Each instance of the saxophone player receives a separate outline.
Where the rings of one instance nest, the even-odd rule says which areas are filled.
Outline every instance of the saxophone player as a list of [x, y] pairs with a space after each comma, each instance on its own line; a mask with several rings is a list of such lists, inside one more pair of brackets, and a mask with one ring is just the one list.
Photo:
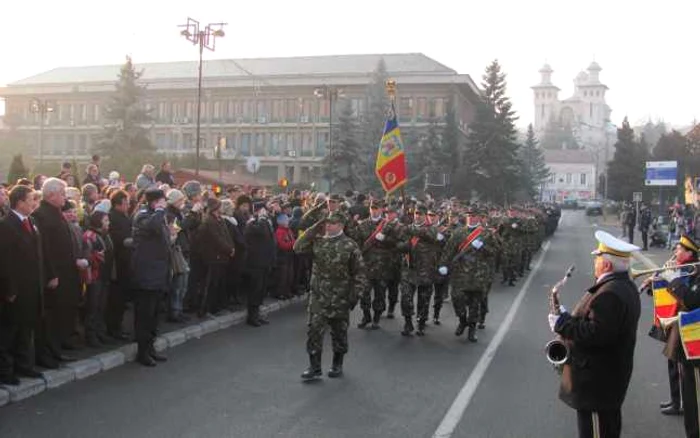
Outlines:
[[637, 289], [629, 274], [629, 260], [632, 253], [641, 249], [625, 242], [603, 231], [596, 231], [595, 236], [599, 246], [593, 251], [595, 283], [584, 295], [571, 313], [562, 308], [550, 310], [549, 320], [550, 328], [569, 345], [569, 361], [563, 366], [559, 398], [565, 403], [577, 411], [579, 438], [619, 438], [621, 431], [621, 407], [625, 398], [632, 372], [638, 322], [640, 315], [640, 301]]

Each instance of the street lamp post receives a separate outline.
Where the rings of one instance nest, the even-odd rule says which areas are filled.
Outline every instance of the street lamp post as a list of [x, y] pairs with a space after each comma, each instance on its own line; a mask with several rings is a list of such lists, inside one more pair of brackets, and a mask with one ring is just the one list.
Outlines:
[[228, 23], [211, 23], [202, 29], [198, 21], [188, 17], [187, 24], [178, 26], [184, 28], [180, 34], [193, 44], [199, 46], [198, 82], [197, 95], [197, 109], [196, 132], [196, 147], [195, 170], [195, 175], [199, 176], [200, 141], [201, 115], [202, 68], [203, 52], [205, 48], [211, 51], [215, 51], [215, 41], [217, 37], [224, 37], [225, 35], [223, 28]]
[[[334, 102], [340, 97], [344, 97], [342, 89], [327, 85], [314, 89], [314, 96], [319, 99], [328, 99], [329, 103], [329, 159], [332, 166], [333, 160], [333, 138], [332, 129], [334, 112], [333, 111]], [[329, 193], [332, 194], [333, 184], [333, 179], [330, 174], [328, 178], [329, 186]]]
[[41, 99], [37, 98], [33, 98], [30, 103], [30, 112], [35, 114], [39, 114], [39, 125], [40, 123], [39, 136], [38, 147], [39, 163], [40, 167], [43, 163], [43, 131], [47, 113], [51, 113], [55, 110], [52, 102], [46, 100], [42, 101]]

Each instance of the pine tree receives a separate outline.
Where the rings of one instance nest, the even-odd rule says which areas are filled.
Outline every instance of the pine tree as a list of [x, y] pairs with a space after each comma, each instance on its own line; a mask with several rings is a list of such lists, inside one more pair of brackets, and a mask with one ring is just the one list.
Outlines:
[[631, 201], [633, 196], [633, 192], [644, 190], [645, 171], [645, 167], [648, 156], [648, 149], [645, 142], [636, 141], [634, 133], [626, 116], [617, 133], [618, 139], [615, 145], [615, 151], [613, 159], [609, 164], [608, 173], [609, 182], [608, 183], [609, 197], [614, 200], [621, 201]]
[[99, 136], [95, 151], [102, 156], [111, 157], [113, 162], [118, 159], [120, 170], [127, 174], [138, 173], [143, 163], [155, 154], [155, 148], [151, 142], [145, 125], [152, 121], [149, 111], [145, 109], [142, 99], [145, 93], [145, 88], [138, 83], [144, 72], [137, 72], [129, 56], [122, 67], [115, 86], [115, 91], [105, 109], [104, 116], [106, 123], [103, 131]]
[[24, 165], [22, 154], [16, 154], [13, 158], [8, 171], [8, 176], [7, 180], [8, 184], [14, 184], [21, 178], [27, 178], [29, 175], [29, 169]]
[[443, 146], [448, 156], [446, 169], [448, 174], [450, 184], [448, 188], [450, 193], [452, 192], [453, 183], [457, 176], [460, 166], [460, 151], [461, 141], [463, 136], [459, 128], [454, 101], [452, 97], [448, 100], [445, 118], [445, 123], [443, 129], [442, 136]]
[[543, 152], [538, 145], [538, 141], [535, 135], [532, 124], [528, 125], [526, 140], [524, 144], [519, 150], [519, 159], [521, 167], [522, 186], [527, 193], [529, 197], [535, 196], [539, 191], [541, 184], [545, 182], [550, 175], [549, 169], [546, 165]]
[[358, 140], [358, 123], [350, 100], [343, 100], [341, 104], [341, 110], [333, 129], [332, 149], [324, 159], [324, 172], [327, 178], [332, 180], [335, 192], [341, 189], [349, 189], [354, 190], [358, 189], [361, 181], [359, 174], [365, 161], [363, 156], [361, 146]]
[[429, 165], [427, 158], [428, 156], [425, 145], [427, 137], [427, 133], [414, 129], [409, 129], [402, 132], [402, 138], [404, 145], [406, 155], [406, 159], [408, 171], [408, 179], [406, 185], [406, 191], [413, 192], [423, 191], [425, 183], [425, 172]]
[[512, 104], [506, 94], [506, 75], [502, 72], [498, 61], [494, 60], [486, 69], [482, 85], [483, 93], [481, 101], [477, 105], [476, 115], [467, 140], [467, 149], [463, 160], [461, 184], [467, 183], [479, 193], [481, 197], [493, 202], [501, 203], [509, 201], [508, 194], [516, 191], [519, 179], [517, 131], [515, 125], [517, 117], [512, 108]]
[[374, 174], [375, 168], [375, 159], [385, 124], [388, 109], [390, 103], [386, 91], [386, 83], [388, 76], [384, 59], [382, 57], [379, 61], [372, 75], [371, 80], [367, 87], [365, 95], [366, 99], [366, 110], [362, 117], [361, 128], [362, 126], [362, 132], [358, 139], [361, 142], [362, 156], [367, 158], [367, 165], [362, 173], [362, 178], [369, 187], [373, 189], [378, 189], [382, 186]]

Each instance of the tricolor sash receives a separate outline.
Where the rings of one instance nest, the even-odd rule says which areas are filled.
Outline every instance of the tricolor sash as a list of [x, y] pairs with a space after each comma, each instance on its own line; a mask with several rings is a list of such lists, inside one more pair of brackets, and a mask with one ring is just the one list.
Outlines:
[[475, 230], [470, 233], [460, 244], [458, 248], [458, 252], [461, 252], [465, 250], [483, 233], [484, 229], [482, 226], [478, 226]]
[[688, 312], [679, 312], [679, 324], [681, 343], [687, 358], [690, 360], [696, 359], [700, 359], [700, 309]]

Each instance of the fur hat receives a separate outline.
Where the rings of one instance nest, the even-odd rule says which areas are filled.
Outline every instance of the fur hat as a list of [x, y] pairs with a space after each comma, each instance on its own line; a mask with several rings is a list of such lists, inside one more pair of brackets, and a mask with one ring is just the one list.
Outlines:
[[146, 203], [150, 204], [161, 199], [167, 199], [165, 194], [162, 190], [158, 189], [147, 189], [145, 192]]
[[167, 202], [169, 205], [173, 205], [177, 203], [178, 201], [186, 199], [185, 198], [185, 194], [183, 194], [180, 190], [174, 189], [172, 189], [167, 192]]

